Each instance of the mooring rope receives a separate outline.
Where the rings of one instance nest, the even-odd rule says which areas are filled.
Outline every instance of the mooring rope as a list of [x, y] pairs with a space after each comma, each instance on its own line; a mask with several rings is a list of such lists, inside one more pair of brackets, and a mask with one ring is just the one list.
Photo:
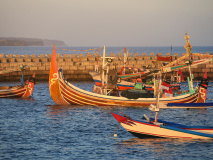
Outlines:
[[105, 138], [108, 138], [112, 136], [114, 133], [115, 135], [115, 133], [117, 130], [120, 124], [120, 122], [117, 127], [116, 128], [116, 129], [112, 134]]

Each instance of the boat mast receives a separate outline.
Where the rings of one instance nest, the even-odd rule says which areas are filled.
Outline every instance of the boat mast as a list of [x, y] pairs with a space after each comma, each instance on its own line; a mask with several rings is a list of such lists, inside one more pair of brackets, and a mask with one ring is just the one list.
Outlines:
[[159, 109], [159, 103], [161, 91], [161, 87], [162, 79], [161, 80], [162, 76], [162, 73], [160, 72], [159, 76], [158, 74], [159, 78], [158, 76], [158, 81], [157, 94], [156, 101], [155, 114], [156, 112], [155, 118], [155, 122], [157, 122], [157, 120]]
[[[109, 65], [112, 61], [112, 59], [115, 57], [106, 57], [105, 48], [105, 47], [104, 45], [103, 52], [103, 57], [100, 58], [103, 58], [102, 71], [102, 90], [104, 95], [107, 95], [107, 83], [108, 79]], [[106, 78], [105, 75], [105, 70], [106, 72]], [[105, 67], [105, 66], [107, 66], [106, 70]], [[105, 85], [104, 83], [105, 81]]]
[[22, 74], [20, 78], [22, 87], [24, 84], [24, 70], [27, 65], [20, 65], [19, 67], [21, 70]]
[[156, 77], [155, 73], [153, 78], [154, 86], [154, 96], [156, 96], [156, 80], [155, 75]]
[[127, 59], [126, 47], [125, 46], [124, 55], [124, 63], [123, 61], [124, 64], [123, 65], [124, 69], [122, 74], [125, 74], [126, 65]]
[[102, 88], [104, 88], [104, 81], [105, 81], [104, 77], [104, 73], [105, 69], [104, 71], [105, 63], [105, 46], [104, 44], [103, 52], [103, 56], [102, 59], [103, 57], [102, 70]]

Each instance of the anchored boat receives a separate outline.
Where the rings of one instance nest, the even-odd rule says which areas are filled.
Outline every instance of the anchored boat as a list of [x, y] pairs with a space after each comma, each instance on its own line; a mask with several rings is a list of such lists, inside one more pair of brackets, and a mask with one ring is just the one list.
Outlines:
[[141, 121], [132, 119], [132, 118], [125, 116], [123, 116], [113, 113], [112, 114], [117, 121], [129, 132], [135, 136], [139, 138], [175, 138], [196, 139], [206, 139], [213, 138], [213, 127], [195, 126], [188, 126], [170, 122], [164, 121], [158, 119], [157, 122], [153, 119], [149, 118], [146, 120]]
[[[56, 58], [55, 46], [54, 45], [53, 50], [51, 64], [49, 79], [49, 86], [50, 94], [54, 102], [58, 105], [82, 105], [105, 106], [142, 106], [140, 107], [148, 106], [152, 104], [156, 104], [156, 98], [147, 98], [129, 99], [125, 97], [123, 97], [111, 96], [107, 94], [109, 91], [107, 88], [107, 86], [103, 87], [100, 91], [101, 94], [90, 92], [79, 88], [70, 83], [66, 80], [64, 79], [63, 74], [63, 70], [61, 69], [58, 70]], [[203, 86], [204, 80], [201, 84], [187, 92], [171, 97], [160, 97], [159, 99], [159, 103], [204, 103], [206, 100], [206, 96], [207, 88], [203, 87], [204, 85]], [[105, 50], [104, 48], [104, 52], [105, 54]], [[110, 61], [109, 58], [108, 61]], [[109, 57], [104, 57], [107, 58]]]
[[[33, 75], [29, 80], [24, 83], [23, 72], [25, 66], [22, 66], [21, 68], [22, 74], [21, 81], [21, 85], [13, 86], [0, 86], [0, 98], [23, 98], [23, 99], [27, 98], [31, 96], [33, 92], [35, 81], [35, 72]], [[18, 72], [18, 69], [17, 70]]]

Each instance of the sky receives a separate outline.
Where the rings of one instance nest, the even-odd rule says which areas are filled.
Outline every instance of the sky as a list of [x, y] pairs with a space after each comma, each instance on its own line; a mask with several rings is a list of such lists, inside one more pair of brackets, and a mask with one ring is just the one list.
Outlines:
[[0, 0], [0, 37], [16, 37], [37, 38], [55, 40], [62, 40], [69, 46], [149, 46], [184, 46], [185, 42], [184, 38], [185, 32], [189, 33], [191, 46], [213, 46], [213, 0]]

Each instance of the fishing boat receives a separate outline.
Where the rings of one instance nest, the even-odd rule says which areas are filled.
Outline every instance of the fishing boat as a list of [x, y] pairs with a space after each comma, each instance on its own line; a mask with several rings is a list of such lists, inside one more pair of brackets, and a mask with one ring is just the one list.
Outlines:
[[[134, 86], [135, 82], [132, 82], [126, 81], [127, 79], [140, 77], [145, 74], [148, 73], [150, 73], [150, 69], [141, 69], [137, 68], [137, 71], [139, 72], [127, 74], [126, 75], [125, 70], [128, 69], [135, 70], [135, 68], [126, 67], [127, 59], [127, 53], [126, 48], [125, 46], [124, 53], [123, 66], [117, 77], [116, 82], [116, 86], [118, 90], [134, 89]], [[97, 87], [98, 86], [102, 86], [102, 74], [97, 70], [95, 71], [89, 71], [89, 73], [93, 79]], [[153, 86], [148, 84], [143, 84], [145, 85], [147, 90], [153, 90]], [[108, 78], [103, 78], [106, 79]], [[104, 83], [106, 83], [105, 81]], [[117, 75], [117, 72], [116, 73]]]
[[[152, 104], [156, 104], [156, 98], [146, 98], [130, 99], [126, 97], [111, 96], [108, 94], [111, 90], [106, 86], [102, 80], [102, 88], [99, 88], [100, 94], [87, 91], [79, 88], [75, 86], [66, 80], [63, 75], [63, 70], [61, 69], [58, 70], [56, 55], [55, 46], [53, 46], [53, 50], [50, 69], [49, 82], [49, 88], [50, 94], [54, 102], [58, 105], [81, 105], [104, 106], [138, 106], [142, 107], [151, 105]], [[170, 97], [159, 97], [159, 103], [204, 103], [206, 100], [207, 87], [205, 88], [203, 84], [206, 81], [202, 81], [197, 87], [193, 88], [187, 92], [177, 95]], [[108, 62], [109, 64], [112, 60], [110, 57], [105, 57], [105, 46], [103, 52], [103, 63], [106, 67]], [[104, 79], [104, 72], [102, 75], [102, 79]], [[107, 60], [107, 62], [105, 65], [105, 60]], [[105, 69], [108, 73], [108, 69]]]
[[[118, 90], [123, 91], [121, 90], [134, 89], [134, 86], [137, 81], [128, 81], [120, 79], [119, 80], [120, 76], [119, 74], [118, 78], [119, 77], [116, 84], [117, 84], [117, 86]], [[95, 71], [89, 71], [89, 73], [92, 77], [94, 81], [96, 86], [102, 86], [101, 74], [99, 72]], [[182, 84], [179, 83], [171, 83], [170, 85], [170, 89], [174, 90], [178, 90], [180, 89], [180, 85]], [[154, 89], [154, 88], [153, 84], [151, 84], [143, 83], [144, 87], [145, 85], [146, 90], [151, 91], [155, 90]], [[142, 81], [138, 82], [138, 83], [142, 83], [140, 82]]]
[[[142, 77], [140, 76], [150, 72], [150, 69], [145, 69], [130, 67], [126, 67], [126, 66], [128, 59], [128, 53], [126, 49], [126, 46], [124, 49], [123, 65], [123, 66], [120, 72], [119, 73], [119, 80], [125, 80], [131, 78], [133, 78]], [[128, 73], [127, 75], [126, 70], [127, 69], [131, 70], [134, 72], [132, 73]]]
[[[213, 137], [213, 127], [193, 126], [188, 126], [166, 121], [160, 120], [158, 118], [158, 114], [161, 108], [162, 108], [160, 102], [160, 85], [162, 80], [161, 73], [159, 77], [158, 92], [156, 98], [156, 105], [151, 104], [149, 108], [151, 110], [149, 116], [149, 117], [144, 114], [144, 119], [146, 120], [135, 120], [128, 116], [122, 113], [120, 113], [124, 115], [123, 116], [113, 113], [112, 114], [114, 117], [119, 123], [119, 125], [121, 125], [129, 132], [135, 136], [141, 138], [175, 138], [196, 139], [212, 139]], [[186, 107], [190, 107], [203, 108], [201, 105], [206, 103], [197, 103], [194, 105], [190, 105], [192, 106], [186, 105], [184, 107], [182, 102], [181, 104], [183, 105], [179, 108]], [[205, 83], [201, 83], [205, 89], [206, 88], [208, 84], [206, 80]], [[151, 113], [155, 111], [155, 118], [151, 118]], [[174, 103], [170, 103], [170, 104], [175, 106], [176, 104]], [[209, 104], [205, 106], [212, 105], [213, 104]], [[191, 103], [184, 103], [187, 104], [193, 104]], [[206, 72], [204, 78], [206, 78]], [[178, 102], [177, 105], [180, 104]]]
[[13, 86], [0, 86], [0, 98], [20, 98], [24, 99], [28, 98], [32, 95], [34, 87], [35, 81], [35, 72], [32, 77], [24, 83], [23, 72], [25, 66], [22, 66], [21, 69], [22, 73], [21, 80], [21, 85]]
[[174, 138], [195, 139], [212, 139], [213, 137], [213, 127], [195, 126], [188, 126], [170, 122], [164, 121], [158, 119], [157, 122], [152, 118], [148, 118], [147, 116], [143, 116], [146, 118], [143, 120], [135, 120], [128, 116], [123, 116], [113, 113], [112, 114], [114, 117], [119, 123], [124, 128], [129, 132], [135, 136], [139, 138]]
[[[116, 83], [118, 90], [134, 89], [135, 82], [131, 82], [123, 80], [122, 80], [118, 78]], [[94, 81], [96, 86], [102, 86], [102, 82], [101, 75], [99, 72], [95, 71], [89, 71], [89, 73], [92, 77]], [[153, 90], [153, 85], [148, 84], [144, 84], [147, 90]], [[118, 77], [120, 77], [119, 75]]]
[[[150, 105], [150, 109], [151, 111], [149, 117], [144, 114], [143, 120], [135, 120], [128, 116], [122, 113], [121, 112], [122, 116], [117, 114], [113, 113], [112, 114], [114, 117], [119, 123], [119, 125], [121, 125], [129, 132], [135, 136], [139, 138], [174, 138], [195, 139], [212, 139], [213, 137], [213, 127], [195, 126], [188, 126], [171, 122], [160, 120], [158, 118], [158, 114], [161, 108], [165, 108], [163, 107], [159, 107], [161, 106], [159, 102], [159, 97], [156, 98], [157, 104], [158, 105]], [[175, 106], [178, 108], [201, 108], [212, 107], [213, 105], [212, 103], [197, 103], [193, 104], [191, 103], [187, 103], [179, 105], [179, 103], [172, 103], [168, 106]], [[156, 113], [155, 118], [151, 118], [151, 114], [153, 110]], [[203, 84], [205, 85], [204, 88], [207, 84]]]
[[[150, 112], [149, 117], [144, 114], [144, 119], [146, 120], [135, 120], [128, 116], [122, 113], [124, 115], [123, 116], [113, 113], [112, 114], [122, 127], [135, 136], [141, 138], [174, 138], [195, 139], [212, 139], [213, 137], [213, 127], [195, 126], [188, 126], [166, 121], [160, 120], [158, 118], [158, 114], [161, 108], [160, 99], [160, 92], [162, 77], [162, 70], [158, 78], [159, 81], [157, 94], [156, 99], [156, 105], [151, 104], [149, 108]], [[200, 82], [203, 88], [207, 88], [208, 83], [205, 79], [207, 78], [207, 73], [206, 71], [204, 78], [204, 83]], [[155, 118], [151, 118], [151, 113], [155, 111]], [[195, 105], [198, 109], [200, 104], [202, 104], [203, 103], [199, 103], [199, 105]], [[171, 104], [174, 105], [176, 104]], [[213, 104], [208, 104], [211, 105]]]

